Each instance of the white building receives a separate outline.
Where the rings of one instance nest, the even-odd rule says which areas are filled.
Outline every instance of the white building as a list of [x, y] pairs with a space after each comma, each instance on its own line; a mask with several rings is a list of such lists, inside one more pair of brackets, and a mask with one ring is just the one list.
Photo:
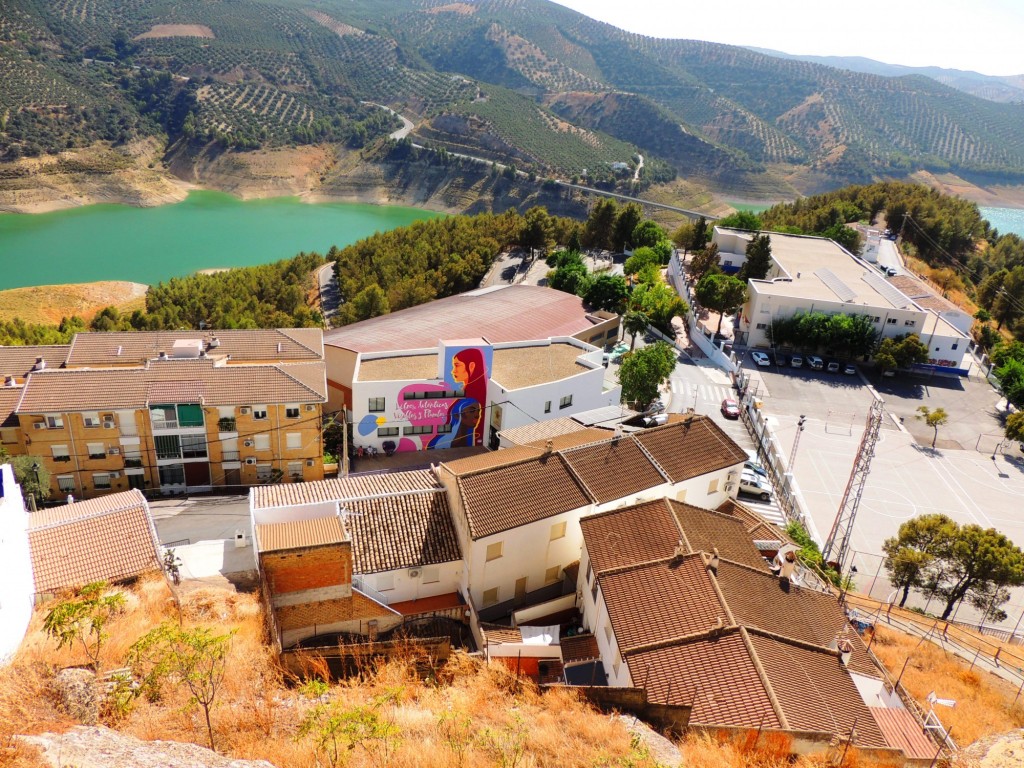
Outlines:
[[34, 589], [28, 535], [29, 516], [25, 506], [21, 490], [15, 479], [12, 464], [0, 464], [0, 563], [4, 564], [0, 570], [0, 664], [10, 657], [17, 649], [23, 638], [31, 617], [34, 601]]
[[[548, 288], [514, 285], [482, 289], [420, 305], [328, 332], [324, 338], [328, 364], [329, 406], [334, 410], [345, 409], [354, 428], [354, 447], [407, 451], [475, 445], [498, 447], [497, 431], [620, 402], [621, 388], [616, 384], [606, 384], [600, 348], [618, 338], [619, 317], [611, 313], [587, 311], [578, 297]], [[465, 338], [466, 329], [472, 329], [473, 338]]]
[[[970, 337], [943, 315], [918, 303], [864, 260], [854, 256], [833, 241], [825, 238], [774, 233], [768, 233], [771, 242], [772, 263], [766, 279], [748, 281], [749, 297], [740, 314], [738, 340], [750, 347], [771, 347], [770, 330], [773, 321], [808, 312], [838, 313], [868, 316], [879, 338], [915, 333], [928, 348], [931, 364], [958, 369], [963, 367], [970, 343]], [[718, 244], [723, 266], [740, 267], [745, 260], [745, 248], [754, 233], [715, 227], [713, 241]]]

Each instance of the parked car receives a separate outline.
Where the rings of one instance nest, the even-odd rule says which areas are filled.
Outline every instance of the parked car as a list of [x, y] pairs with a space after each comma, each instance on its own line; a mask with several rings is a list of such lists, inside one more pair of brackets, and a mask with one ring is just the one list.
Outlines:
[[832, 360], [828, 362], [826, 368], [827, 372], [832, 373], [838, 373], [841, 369], [841, 364], [837, 361]]
[[792, 356], [790, 361], [791, 367], [796, 368], [801, 368], [803, 365], [803, 360], [802, 356], [797, 354]]
[[738, 419], [740, 415], [739, 405], [736, 400], [729, 398], [722, 400], [721, 411], [724, 417], [730, 419]]
[[604, 352], [602, 356], [602, 363], [606, 368], [610, 362], [620, 362], [622, 355], [629, 351], [629, 345], [623, 343], [619, 343], [609, 350]]
[[741, 475], [738, 487], [739, 492], [758, 497], [762, 501], [770, 501], [772, 494], [770, 487], [766, 479], [762, 480], [754, 473], [744, 471]]
[[760, 464], [755, 461], [748, 461], [744, 463], [744, 472], [752, 472], [758, 476], [761, 477], [767, 478], [767, 471]]
[[761, 367], [768, 367], [771, 363], [768, 355], [764, 352], [756, 350], [751, 351], [751, 356], [757, 365]]
[[898, 276], [898, 270], [893, 267], [887, 267], [885, 271], [886, 275], [890, 277]]
[[648, 428], [656, 426], [660, 426], [668, 423], [668, 414], [664, 413], [656, 413], [656, 414], [644, 417], [643, 422], [644, 426]]
[[787, 359], [786, 355], [780, 352], [774, 352], [772, 356], [776, 366], [785, 366], [787, 363]]
[[816, 355], [808, 356], [807, 361], [810, 368], [814, 370], [822, 370], [824, 367], [824, 362], [821, 357]]
[[646, 414], [650, 415], [663, 413], [665, 410], [665, 405], [661, 399], [656, 399], [650, 403], [645, 410]]
[[857, 373], [856, 366], [851, 362], [846, 362], [843, 368], [843, 373], [846, 375], [853, 375]]

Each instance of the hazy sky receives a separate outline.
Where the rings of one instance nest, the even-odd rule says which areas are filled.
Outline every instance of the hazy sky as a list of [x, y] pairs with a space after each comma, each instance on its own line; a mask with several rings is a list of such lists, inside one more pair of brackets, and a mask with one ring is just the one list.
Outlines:
[[732, 0], [728, 2], [682, 2], [670, 0], [553, 0], [580, 12], [632, 32], [661, 37], [694, 39], [777, 50], [792, 54], [861, 56], [893, 64], [942, 67], [975, 71], [990, 75], [1024, 74], [1024, 0], [864, 0], [848, 3], [825, 0]]

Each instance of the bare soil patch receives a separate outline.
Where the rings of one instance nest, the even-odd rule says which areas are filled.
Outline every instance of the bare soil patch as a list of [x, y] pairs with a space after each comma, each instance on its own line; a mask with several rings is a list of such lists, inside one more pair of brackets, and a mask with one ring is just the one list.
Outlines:
[[157, 38], [180, 37], [188, 37], [215, 38], [213, 31], [208, 27], [204, 25], [192, 24], [159, 24], [153, 26], [150, 30], [134, 38], [137, 40]]
[[57, 324], [65, 317], [76, 315], [88, 321], [100, 310], [113, 305], [122, 313], [144, 308], [147, 285], [124, 281], [101, 281], [92, 283], [27, 287], [0, 291], [0, 320], [9, 321], [19, 317], [27, 323], [48, 324]]

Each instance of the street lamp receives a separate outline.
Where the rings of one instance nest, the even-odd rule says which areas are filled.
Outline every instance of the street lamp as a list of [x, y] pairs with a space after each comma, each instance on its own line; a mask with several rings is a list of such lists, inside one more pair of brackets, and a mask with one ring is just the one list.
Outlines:
[[796, 454], [801, 434], [805, 428], [806, 415], [800, 415], [793, 444], [791, 451], [788, 470], [791, 475], [794, 471]]

